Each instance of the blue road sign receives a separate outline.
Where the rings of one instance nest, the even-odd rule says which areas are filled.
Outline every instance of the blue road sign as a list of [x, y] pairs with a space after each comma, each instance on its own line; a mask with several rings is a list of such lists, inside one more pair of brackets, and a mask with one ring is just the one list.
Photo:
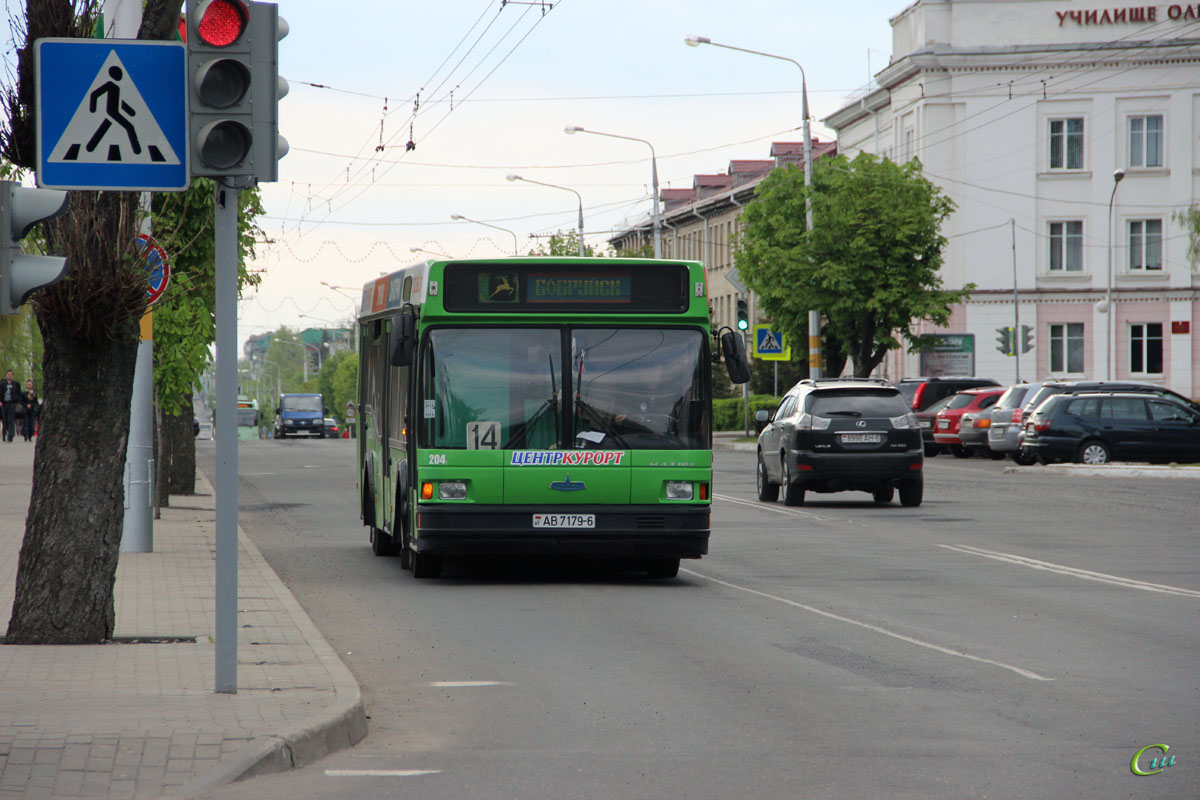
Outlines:
[[35, 48], [38, 184], [43, 187], [62, 189], [166, 191], [185, 190], [191, 180], [187, 137], [187, 48], [180, 42], [107, 39], [37, 39]]
[[778, 331], [772, 330], [769, 325], [754, 325], [753, 356], [765, 360], [790, 360], [791, 355], [790, 348], [786, 342], [784, 334]]

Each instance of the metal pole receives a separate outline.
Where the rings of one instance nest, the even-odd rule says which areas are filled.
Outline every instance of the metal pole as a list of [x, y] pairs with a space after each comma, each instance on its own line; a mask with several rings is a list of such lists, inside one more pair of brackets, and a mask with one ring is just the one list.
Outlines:
[[216, 479], [215, 692], [233, 694], [237, 691], [238, 510], [237, 371], [237, 227], [238, 189], [219, 181], [216, 189], [215, 226], [217, 385], [217, 405], [221, 422], [216, 431]]
[[[808, 315], [809, 347], [809, 376], [815, 380], [822, 378], [822, 354], [820, 332], [820, 312], [816, 310], [809, 310]], [[807, 193], [811, 193], [812, 181], [812, 147], [806, 81], [803, 68], [796, 62], [792, 62], [801, 70], [802, 82], [803, 143], [804, 151], [804, 180]], [[806, 236], [814, 230], [812, 200], [811, 195], [806, 198], [805, 210]]]
[[652, 158], [652, 190], [654, 195], [653, 200], [653, 224], [654, 246], [654, 255], [655, 259], [662, 259], [662, 234], [660, 210], [659, 189], [659, 182], [656, 161], [656, 156], [652, 145], [651, 144]]
[[1113, 172], [1114, 183], [1110, 198], [1108, 212], [1108, 247], [1107, 288], [1105, 301], [1106, 325], [1106, 361], [1105, 380], [1111, 381], [1113, 377], [1112, 363], [1113, 359], [1113, 333], [1114, 329], [1113, 320], [1115, 313], [1113, 306], [1113, 274], [1114, 270], [1113, 253], [1113, 212], [1115, 196], [1119, 183], [1124, 177], [1124, 170], [1118, 169]]
[[1016, 246], [1015, 239], [1015, 218], [1010, 218], [1010, 224], [1012, 236], [1013, 282], [1014, 312], [1013, 347], [1015, 362], [1015, 382], [1020, 384], [1021, 378], [1020, 362], [1021, 342], [1020, 338], [1021, 332], [1019, 320], [1019, 299]]

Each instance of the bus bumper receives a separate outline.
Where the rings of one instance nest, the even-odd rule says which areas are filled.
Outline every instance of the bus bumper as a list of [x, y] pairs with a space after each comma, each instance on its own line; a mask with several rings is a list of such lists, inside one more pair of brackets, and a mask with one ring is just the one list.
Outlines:
[[[416, 550], [421, 553], [449, 556], [504, 555], [556, 555], [600, 558], [699, 558], [707, 553], [710, 530], [710, 509], [708, 505], [664, 507], [660, 506], [626, 506], [617, 511], [605, 506], [475, 506], [436, 504], [417, 504]], [[533, 514], [548, 514], [595, 515], [595, 528], [534, 528]]]

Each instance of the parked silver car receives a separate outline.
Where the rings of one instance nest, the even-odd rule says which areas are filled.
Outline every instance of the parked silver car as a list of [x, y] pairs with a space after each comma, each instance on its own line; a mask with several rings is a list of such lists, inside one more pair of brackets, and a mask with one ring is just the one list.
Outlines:
[[1035, 464], [1036, 458], [1030, 453], [1020, 451], [1019, 438], [1022, 428], [1026, 404], [1035, 397], [1045, 382], [1012, 384], [989, 411], [990, 417], [987, 437], [987, 447], [991, 452], [1007, 456], [1016, 463], [1023, 465]]

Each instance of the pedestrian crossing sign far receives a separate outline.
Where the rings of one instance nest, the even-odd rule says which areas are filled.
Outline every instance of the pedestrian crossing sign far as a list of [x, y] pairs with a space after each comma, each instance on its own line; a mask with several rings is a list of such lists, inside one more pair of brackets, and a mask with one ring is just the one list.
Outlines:
[[47, 39], [36, 40], [35, 53], [38, 185], [46, 188], [96, 190], [179, 191], [189, 187], [190, 171], [187, 129], [187, 49], [181, 42], [108, 39]]
[[791, 351], [784, 334], [778, 331], [773, 330], [767, 325], [754, 325], [753, 356], [762, 360], [770, 360], [787, 361], [791, 359]]

